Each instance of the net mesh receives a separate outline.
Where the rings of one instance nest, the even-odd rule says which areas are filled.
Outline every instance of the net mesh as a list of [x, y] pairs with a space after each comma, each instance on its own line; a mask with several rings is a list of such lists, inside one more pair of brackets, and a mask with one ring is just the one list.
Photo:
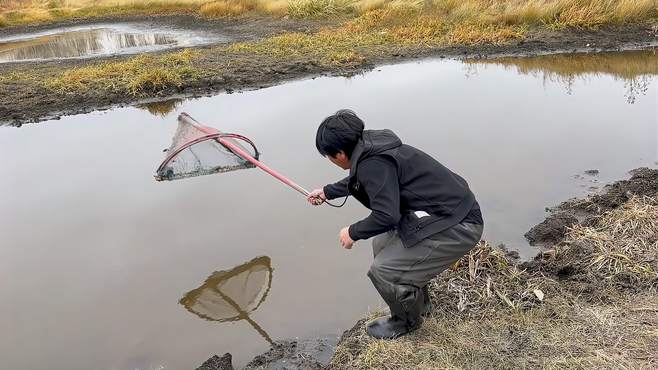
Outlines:
[[[234, 153], [218, 141], [217, 135], [222, 133], [216, 130], [199, 125], [188, 116], [182, 115], [179, 119], [179, 123], [171, 145], [166, 151], [168, 156], [157, 171], [156, 176], [159, 180], [172, 180], [255, 167], [252, 163]], [[222, 137], [221, 140], [225, 140], [239, 147], [253, 157], [257, 158], [258, 154], [255, 148], [250, 145], [242, 145], [239, 140], [228, 137]]]

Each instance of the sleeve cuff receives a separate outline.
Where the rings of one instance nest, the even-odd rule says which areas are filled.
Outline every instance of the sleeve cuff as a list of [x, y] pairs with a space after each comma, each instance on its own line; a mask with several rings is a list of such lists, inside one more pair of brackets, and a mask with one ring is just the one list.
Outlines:
[[348, 233], [350, 237], [353, 241], [356, 241], [361, 239], [357, 234], [356, 230], [355, 229], [355, 224], [351, 225], [350, 225], [348, 229]]
[[335, 199], [337, 197], [335, 193], [332, 190], [331, 185], [327, 185], [323, 187], [323, 190], [325, 197], [329, 200]]

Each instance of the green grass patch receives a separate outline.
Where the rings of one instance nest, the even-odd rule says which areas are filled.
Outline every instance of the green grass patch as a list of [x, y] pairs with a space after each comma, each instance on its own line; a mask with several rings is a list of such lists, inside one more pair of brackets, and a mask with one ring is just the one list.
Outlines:
[[67, 71], [56, 77], [49, 78], [44, 82], [47, 88], [60, 93], [67, 93], [97, 89], [115, 92], [126, 93], [136, 97], [155, 93], [174, 88], [180, 88], [186, 83], [200, 78], [201, 71], [194, 67], [194, 60], [199, 57], [199, 52], [188, 50], [159, 56], [143, 55], [119, 62], [105, 62], [85, 67], [72, 69]]

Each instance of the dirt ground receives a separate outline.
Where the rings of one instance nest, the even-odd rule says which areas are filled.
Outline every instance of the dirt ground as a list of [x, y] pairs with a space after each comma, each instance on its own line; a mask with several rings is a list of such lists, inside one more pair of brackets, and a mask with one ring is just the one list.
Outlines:
[[[94, 89], [72, 93], [58, 93], [48, 89], [42, 83], [44, 79], [58, 75], [64, 70], [89, 64], [90, 60], [65, 60], [36, 63], [14, 63], [0, 64], [0, 76], [14, 74], [29, 73], [32, 79], [3, 81], [0, 85], [0, 122], [18, 126], [26, 123], [58, 118], [64, 115], [83, 113], [115, 107], [178, 98], [205, 96], [220, 92], [231, 92], [262, 88], [296, 79], [327, 75], [354, 75], [371, 69], [375, 66], [428, 57], [471, 58], [485, 58], [514, 55], [523, 56], [565, 52], [622, 50], [644, 47], [658, 42], [654, 29], [638, 25], [600, 29], [595, 31], [574, 30], [554, 31], [541, 30], [528, 31], [524, 39], [504, 45], [486, 45], [441, 47], [392, 47], [380, 46], [358, 52], [364, 58], [357, 63], [340, 66], [329, 66], [318, 62], [311, 56], [299, 55], [283, 60], [263, 54], [235, 53], [225, 53], [226, 44], [201, 47], [201, 58], [194, 63], [204, 74], [196, 81], [184, 81], [181, 86], [160, 91], [154, 94], [137, 98], [123, 93], [114, 93]], [[149, 22], [155, 25], [162, 25], [217, 30], [230, 37], [236, 42], [254, 40], [290, 31], [309, 33], [337, 21], [298, 20], [265, 18], [240, 18], [229, 20], [208, 21], [189, 16], [170, 16], [157, 18], [131, 17], [121, 18], [121, 22]], [[47, 26], [28, 26], [0, 31], [0, 36], [43, 29]], [[123, 60], [131, 56], [96, 59], [92, 62]], [[68, 26], [85, 22], [68, 22], [57, 26]], [[94, 23], [107, 22], [113, 19], [95, 19]]]

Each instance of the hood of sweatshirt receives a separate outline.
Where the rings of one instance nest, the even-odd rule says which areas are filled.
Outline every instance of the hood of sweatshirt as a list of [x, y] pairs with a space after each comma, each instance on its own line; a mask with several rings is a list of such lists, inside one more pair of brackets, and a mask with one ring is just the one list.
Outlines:
[[350, 176], [354, 175], [359, 162], [367, 158], [381, 153], [387, 150], [401, 146], [402, 143], [398, 136], [390, 130], [386, 129], [381, 130], [365, 130], [361, 140], [359, 140], [352, 153], [351, 162]]

